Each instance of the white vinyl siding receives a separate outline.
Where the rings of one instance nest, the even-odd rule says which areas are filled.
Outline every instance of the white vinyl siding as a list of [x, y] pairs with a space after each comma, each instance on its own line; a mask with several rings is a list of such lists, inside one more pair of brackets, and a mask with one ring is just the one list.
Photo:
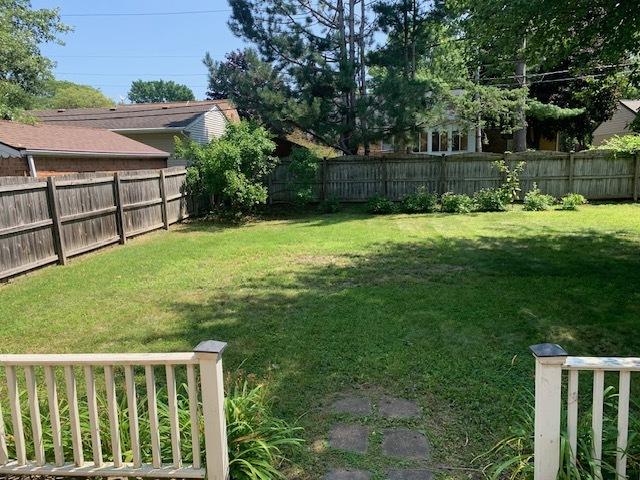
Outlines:
[[191, 139], [199, 143], [204, 144], [210, 142], [213, 138], [218, 138], [224, 134], [227, 122], [226, 118], [217, 106], [201, 115], [195, 120], [185, 129]]
[[628, 128], [629, 124], [634, 120], [635, 114], [626, 107], [620, 104], [610, 120], [604, 122], [595, 129], [593, 135], [593, 145], [596, 146], [602, 145], [603, 141], [616, 135], [623, 135], [630, 132]]

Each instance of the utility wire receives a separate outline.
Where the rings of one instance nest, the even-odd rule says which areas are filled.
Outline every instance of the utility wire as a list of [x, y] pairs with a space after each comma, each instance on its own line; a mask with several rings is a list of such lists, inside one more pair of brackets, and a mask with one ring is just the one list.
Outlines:
[[129, 16], [162, 16], [185, 15], [207, 14], [216, 13], [227, 13], [233, 11], [229, 9], [220, 9], [216, 10], [209, 10], [187, 11], [161, 12], [139, 12], [105, 13], [83, 13], [61, 14], [60, 17], [106, 17]]

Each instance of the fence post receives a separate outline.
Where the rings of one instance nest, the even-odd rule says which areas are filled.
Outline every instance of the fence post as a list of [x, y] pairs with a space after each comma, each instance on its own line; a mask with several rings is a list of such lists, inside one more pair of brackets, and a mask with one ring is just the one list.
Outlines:
[[322, 160], [321, 167], [321, 185], [320, 200], [324, 202], [327, 198], [327, 161], [326, 155]]
[[122, 193], [121, 179], [120, 178], [119, 172], [114, 172], [114, 194], [116, 210], [116, 219], [117, 227], [119, 231], [120, 240], [120, 244], [126, 244], [126, 236], [124, 219], [124, 215]]
[[64, 241], [62, 234], [62, 226], [58, 206], [58, 201], [55, 178], [50, 175], [47, 180], [47, 185], [49, 205], [50, 212], [53, 224], [52, 225], [52, 232], [54, 245], [58, 255], [58, 263], [64, 266], [67, 262], [65, 250]]
[[568, 192], [566, 193], [572, 193], [574, 190], [574, 157], [575, 153], [573, 150], [569, 152], [568, 173]]
[[202, 403], [204, 422], [205, 451], [206, 457], [206, 480], [228, 480], [229, 467], [224, 400], [222, 355], [227, 343], [209, 340], [202, 342], [195, 347], [194, 351], [199, 362], [200, 370]]
[[440, 167], [440, 179], [439, 194], [442, 195], [447, 192], [447, 178], [446, 171], [447, 167], [446, 160], [446, 154], [442, 154], [441, 158]]
[[166, 192], [166, 181], [165, 172], [163, 168], [160, 172], [159, 182], [161, 199], [162, 199], [162, 216], [165, 230], [168, 230], [169, 226], [168, 213], [168, 204]]
[[633, 195], [633, 200], [637, 203], [640, 193], [640, 161], [638, 152], [636, 151], [634, 154], [634, 170]]
[[568, 354], [560, 345], [546, 343], [535, 345], [529, 347], [536, 360], [535, 367], [535, 413], [534, 456], [534, 480], [556, 480], [560, 464], [561, 407], [562, 403], [562, 367]]

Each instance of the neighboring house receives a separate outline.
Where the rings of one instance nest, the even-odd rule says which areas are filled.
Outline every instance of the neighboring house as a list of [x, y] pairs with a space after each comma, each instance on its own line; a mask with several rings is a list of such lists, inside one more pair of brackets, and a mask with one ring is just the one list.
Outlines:
[[42, 124], [31, 125], [8, 121], [0, 121], [0, 176], [43, 176], [85, 172], [149, 169], [158, 169], [167, 167], [168, 153], [105, 129]]
[[[429, 155], [456, 154], [471, 152], [475, 152], [476, 148], [475, 127], [462, 127], [453, 121], [447, 124], [421, 129], [412, 136], [410, 141], [406, 143], [406, 153]], [[393, 137], [387, 137], [370, 145], [370, 150], [372, 156], [381, 155], [399, 151], [400, 147], [396, 143]]]
[[617, 135], [622, 135], [632, 133], [629, 126], [638, 114], [640, 110], [640, 100], [619, 100], [617, 108], [611, 119], [600, 124], [593, 132], [593, 146], [599, 146], [607, 139]]
[[229, 100], [209, 100], [166, 103], [132, 104], [123, 104], [108, 108], [91, 108], [50, 110], [30, 112], [43, 123], [59, 125], [69, 125], [104, 128], [159, 149], [170, 153], [169, 166], [186, 164], [180, 159], [175, 158], [174, 137], [189, 138], [200, 143], [207, 143], [223, 134], [228, 123], [238, 122], [240, 118], [234, 105]]

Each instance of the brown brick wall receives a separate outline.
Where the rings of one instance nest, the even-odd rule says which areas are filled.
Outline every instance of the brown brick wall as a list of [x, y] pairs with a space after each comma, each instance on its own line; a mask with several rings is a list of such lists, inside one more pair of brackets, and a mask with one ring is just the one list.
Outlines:
[[19, 157], [15, 158], [0, 158], [0, 176], [29, 176], [29, 170], [27, 162], [25, 158], [21, 158]]
[[72, 157], [34, 157], [36, 170], [39, 177], [43, 177], [53, 175], [62, 175], [71, 173], [90, 172], [94, 172], [153, 169], [160, 169], [168, 167], [166, 159], [158, 159], [132, 158], [128, 159], [116, 158], [94, 158]]

